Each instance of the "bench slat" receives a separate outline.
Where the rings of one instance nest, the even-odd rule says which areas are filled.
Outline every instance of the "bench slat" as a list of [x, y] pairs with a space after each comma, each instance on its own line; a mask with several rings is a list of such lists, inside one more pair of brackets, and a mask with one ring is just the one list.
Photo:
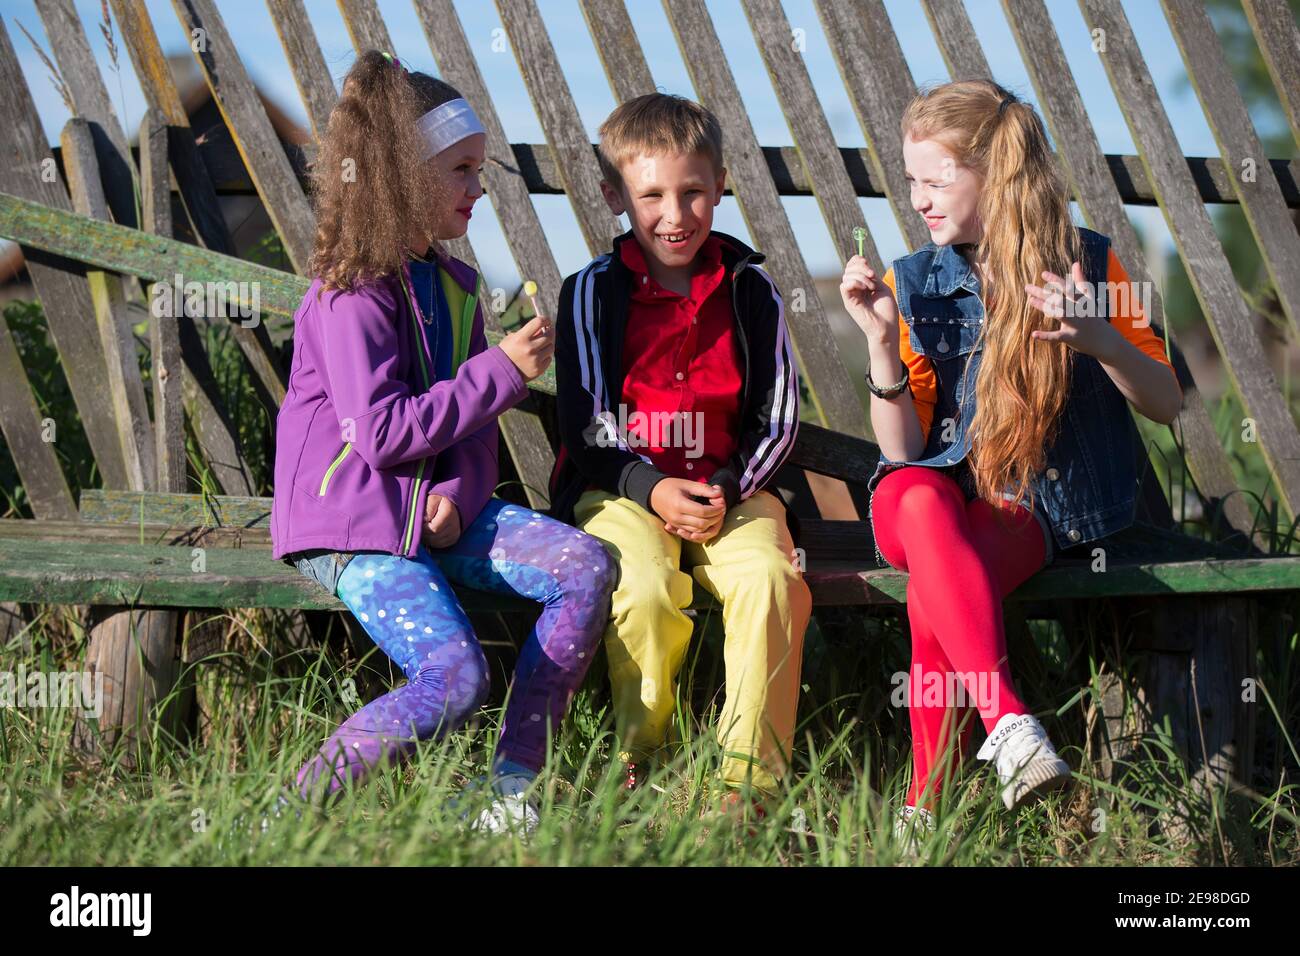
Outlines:
[[[41, 538], [0, 537], [0, 600], [48, 604], [82, 604], [190, 607], [342, 609], [342, 605], [282, 561], [273, 560], [263, 548], [209, 548], [199, 553], [188, 544], [175, 547], [94, 540], [79, 540], [75, 548]], [[1160, 564], [1111, 562], [1106, 573], [1092, 572], [1087, 561], [1062, 561], [1035, 576], [1012, 595], [1013, 600], [1050, 600], [1147, 595], [1235, 593], [1300, 589], [1300, 556], [1225, 560], [1202, 560]], [[840, 562], [811, 569], [805, 574], [817, 606], [899, 604], [906, 600], [906, 575], [890, 568], [863, 570], [861, 562]], [[466, 610], [527, 609], [528, 602], [464, 590]], [[694, 607], [712, 607], [713, 601], [697, 587]]]

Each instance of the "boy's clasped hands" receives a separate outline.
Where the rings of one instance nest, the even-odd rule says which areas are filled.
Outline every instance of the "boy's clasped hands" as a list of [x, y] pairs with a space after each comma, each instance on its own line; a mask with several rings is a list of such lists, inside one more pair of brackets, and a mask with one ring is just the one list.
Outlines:
[[[714, 538], [720, 530], [726, 514], [726, 504], [722, 489], [715, 485], [706, 485], [694, 480], [667, 477], [660, 480], [651, 491], [650, 503], [654, 512], [665, 521], [664, 530], [691, 542], [702, 543]], [[698, 498], [703, 498], [707, 501], [702, 503]]]

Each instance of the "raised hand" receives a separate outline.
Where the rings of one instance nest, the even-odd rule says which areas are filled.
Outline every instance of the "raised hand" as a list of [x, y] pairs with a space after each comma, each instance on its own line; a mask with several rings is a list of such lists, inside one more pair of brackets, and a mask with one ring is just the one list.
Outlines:
[[537, 315], [521, 328], [503, 338], [499, 345], [528, 381], [535, 379], [545, 372], [553, 357], [555, 345], [554, 327], [549, 318]]
[[843, 303], [850, 316], [868, 339], [880, 342], [897, 341], [899, 316], [897, 306], [889, 287], [880, 279], [862, 256], [856, 254], [847, 262], [840, 286], [840, 291]]
[[1059, 320], [1059, 330], [1035, 330], [1031, 332], [1031, 338], [1052, 342], [1060, 342], [1077, 351], [1107, 361], [1122, 343], [1122, 336], [1109, 321], [1098, 316], [1093, 292], [1085, 279], [1080, 262], [1074, 261], [1071, 267], [1071, 277], [1067, 280], [1049, 271], [1042, 272], [1044, 287], [1026, 283], [1025, 288], [1031, 305], [1047, 316]]

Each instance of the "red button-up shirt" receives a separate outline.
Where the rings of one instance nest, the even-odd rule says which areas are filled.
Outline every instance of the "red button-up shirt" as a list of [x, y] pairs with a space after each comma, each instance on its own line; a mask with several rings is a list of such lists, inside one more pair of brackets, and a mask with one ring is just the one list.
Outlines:
[[699, 266], [692, 276], [689, 295], [684, 296], [663, 287], [650, 276], [638, 242], [625, 240], [620, 247], [621, 260], [634, 274], [622, 355], [624, 378], [622, 400], [627, 409], [628, 431], [640, 440], [632, 449], [650, 459], [659, 470], [669, 476], [706, 482], [715, 470], [724, 466], [736, 450], [743, 378], [731, 301], [730, 279], [722, 262], [721, 242], [711, 235], [701, 247]]

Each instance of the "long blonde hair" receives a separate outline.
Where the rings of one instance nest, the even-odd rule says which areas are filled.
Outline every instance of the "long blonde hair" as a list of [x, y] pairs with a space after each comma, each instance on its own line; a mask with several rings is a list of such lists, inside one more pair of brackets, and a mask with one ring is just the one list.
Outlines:
[[1069, 347], [1032, 338], [1032, 330], [1056, 330], [1060, 324], [1029, 305], [1025, 284], [1043, 285], [1042, 271], [1068, 277], [1072, 262], [1080, 259], [1081, 240], [1071, 219], [1067, 188], [1050, 147], [1042, 121], [1033, 107], [990, 80], [949, 82], [920, 93], [907, 107], [901, 123], [904, 138], [936, 140], [984, 179], [977, 210], [983, 233], [974, 254], [981, 266], [986, 315], [980, 334], [984, 352], [975, 388], [976, 412], [967, 426], [971, 437], [970, 466], [978, 496], [995, 503], [1004, 489], [1012, 487], [1017, 502], [1035, 502], [1031, 481], [1044, 467], [1046, 449], [1054, 435], [1069, 394], [1073, 359]]

